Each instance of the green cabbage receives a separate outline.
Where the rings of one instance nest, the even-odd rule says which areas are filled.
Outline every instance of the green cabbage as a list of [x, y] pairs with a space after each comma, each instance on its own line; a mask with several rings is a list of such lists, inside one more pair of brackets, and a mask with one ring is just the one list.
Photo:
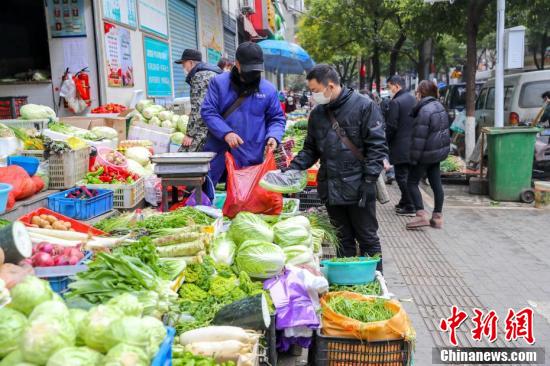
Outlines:
[[66, 347], [54, 353], [47, 362], [46, 366], [100, 366], [103, 356], [102, 354], [94, 350], [87, 347]]
[[12, 301], [8, 306], [28, 316], [36, 306], [43, 302], [53, 299], [53, 292], [48, 282], [40, 279], [34, 276], [27, 276], [24, 280], [13, 288], [11, 292]]
[[229, 236], [238, 246], [248, 240], [257, 240], [272, 243], [274, 239], [274, 235], [272, 230], [268, 224], [258, 215], [247, 212], [239, 212], [232, 221], [229, 231]]
[[25, 331], [21, 340], [20, 347], [25, 361], [35, 363], [43, 366], [54, 353], [63, 348], [73, 346], [75, 341], [75, 332], [73, 326], [67, 318], [63, 320], [55, 317], [49, 319], [42, 317], [29, 324]]
[[116, 130], [110, 127], [104, 126], [96, 126], [98, 127], [93, 127], [91, 131], [93, 133], [97, 136], [101, 138], [114, 140], [118, 138], [118, 134]]
[[127, 170], [141, 177], [147, 175], [146, 171], [142, 165], [136, 161], [132, 159], [127, 159]]
[[170, 120], [166, 120], [161, 122], [161, 127], [166, 128], [172, 129], [173, 128], [172, 124]]
[[42, 318], [49, 318], [56, 317], [60, 319], [65, 319], [69, 317], [69, 310], [66, 305], [62, 302], [54, 300], [50, 300], [42, 303], [35, 307], [29, 317], [29, 321], [33, 321]]
[[153, 105], [154, 104], [153, 100], [145, 99], [144, 100], [140, 100], [136, 105], [136, 109], [140, 112], [141, 112], [146, 108]]
[[176, 132], [171, 135], [170, 139], [173, 144], [181, 145], [183, 141], [183, 139], [185, 135], [181, 132]]
[[173, 116], [173, 112], [169, 111], [163, 111], [159, 113], [158, 116], [161, 121], [169, 121], [171, 120]]
[[273, 277], [279, 274], [283, 269], [285, 262], [285, 256], [283, 250], [278, 246], [272, 243], [259, 240], [248, 240], [239, 247], [235, 260], [238, 270], [246, 272], [251, 278], [265, 279]]
[[149, 164], [151, 155], [152, 155], [149, 149], [146, 148], [141, 146], [134, 146], [136, 147], [131, 147], [126, 150], [125, 152], [125, 156], [129, 159], [131, 159], [137, 162], [143, 166]]
[[150, 119], [149, 120], [149, 124], [156, 126], [159, 126], [160, 128], [161, 123], [160, 119], [158, 117], [154, 116]]
[[297, 265], [303, 264], [310, 263], [314, 262], [314, 259], [312, 250], [310, 247], [302, 245], [295, 245], [282, 248], [286, 258], [286, 264]]
[[176, 126], [177, 130], [185, 134], [187, 130], [188, 121], [189, 119], [188, 115], [181, 115], [178, 120], [176, 124]]
[[129, 293], [124, 293], [126, 294], [119, 295], [115, 297], [108, 301], [107, 305], [113, 306], [119, 309], [124, 315], [129, 316], [141, 316], [143, 312], [143, 305], [139, 301], [137, 297]]
[[[150, 119], [157, 116], [160, 112], [164, 110], [164, 109], [162, 106], [158, 105], [153, 105], [146, 107], [142, 112], [143, 116], [147, 119]], [[160, 124], [160, 119], [159, 122]]]
[[21, 118], [26, 120], [41, 119], [51, 119], [49, 118], [55, 119], [56, 117], [55, 111], [48, 106], [32, 104], [26, 104], [20, 107], [20, 114]]
[[81, 327], [88, 313], [84, 310], [75, 308], [71, 308], [70, 310], [69, 308], [69, 319], [75, 330], [76, 334], [76, 339], [75, 344], [79, 346], [84, 345], [84, 342], [81, 337], [82, 331], [81, 332]]
[[231, 265], [234, 261], [236, 246], [235, 242], [228, 237], [227, 233], [223, 233], [215, 238], [210, 251], [210, 255], [216, 263]]
[[307, 243], [311, 243], [311, 237], [310, 230], [304, 226], [302, 218], [306, 220], [309, 227], [309, 220], [302, 216], [297, 216], [278, 222], [273, 226], [274, 238], [274, 242], [279, 245], [285, 247]]
[[0, 366], [12, 366], [19, 363], [23, 362], [23, 355], [21, 351], [22, 350], [16, 349], [4, 357], [0, 362]]
[[85, 345], [102, 353], [106, 352], [108, 348], [106, 345], [106, 334], [112, 324], [123, 316], [123, 312], [114, 306], [100, 305], [90, 309], [80, 328], [81, 336], [84, 341]]
[[19, 342], [27, 324], [27, 319], [23, 314], [15, 310], [8, 308], [0, 308], [0, 359], [17, 349]]
[[109, 351], [105, 357], [104, 360], [103, 366], [149, 366], [149, 359], [143, 350], [137, 347], [122, 343], [121, 343], [109, 350]]

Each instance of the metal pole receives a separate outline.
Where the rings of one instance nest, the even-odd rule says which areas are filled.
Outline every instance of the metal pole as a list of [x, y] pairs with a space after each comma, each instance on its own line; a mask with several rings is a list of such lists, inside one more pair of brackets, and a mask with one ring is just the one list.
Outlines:
[[504, 127], [504, 39], [505, 17], [505, 0], [497, 0], [497, 35], [496, 40], [497, 60], [495, 74], [495, 127]]

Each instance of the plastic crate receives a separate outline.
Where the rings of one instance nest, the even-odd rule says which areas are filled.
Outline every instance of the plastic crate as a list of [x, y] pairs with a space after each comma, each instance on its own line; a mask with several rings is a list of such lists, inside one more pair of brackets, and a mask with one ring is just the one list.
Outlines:
[[65, 196], [79, 188], [75, 188], [50, 195], [48, 198], [48, 208], [59, 213], [77, 220], [88, 220], [92, 218], [103, 214], [113, 209], [113, 191], [102, 189], [97, 190], [97, 194], [94, 198], [82, 199], [68, 198]]
[[34, 157], [38, 159], [40, 160], [38, 161], [43, 161], [44, 159], [44, 150], [23, 150], [18, 152], [21, 156]]
[[38, 277], [48, 281], [53, 291], [61, 295], [68, 291], [67, 290], [69, 285], [72, 281], [75, 274], [88, 270], [86, 264], [91, 258], [94, 252], [90, 251], [87, 251], [84, 256], [77, 265], [42, 267], [34, 267], [35, 274]]
[[20, 110], [21, 106], [27, 104], [27, 96], [8, 96], [6, 97], [0, 97], [0, 119], [14, 119], [20, 117]]
[[383, 341], [370, 342], [353, 338], [348, 338], [328, 336], [322, 335], [318, 329], [313, 338], [313, 344], [309, 354], [309, 361], [311, 365], [320, 366], [408, 366], [412, 365], [412, 361], [414, 348], [414, 342], [403, 339]]
[[114, 209], [133, 208], [143, 200], [145, 195], [144, 178], [140, 178], [132, 184], [80, 184], [85, 186], [90, 189], [106, 189], [114, 191], [113, 205]]
[[35, 119], [31, 120], [13, 119], [7, 119], [5, 120], [0, 120], [0, 124], [1, 123], [9, 127], [13, 127], [27, 129], [35, 129], [40, 132], [47, 128], [48, 120], [46, 119]]
[[319, 207], [324, 205], [319, 197], [316, 189], [308, 189], [296, 194], [294, 197], [300, 200], [300, 211], [304, 211], [310, 208], [314, 208]]
[[78, 182], [84, 178], [88, 170], [90, 153], [90, 149], [86, 147], [81, 149], [67, 151], [61, 154], [51, 154], [49, 158], [49, 172], [50, 174], [49, 189], [66, 189], [74, 187]]
[[39, 208], [17, 219], [26, 225], [26, 226], [30, 226], [32, 217], [43, 214], [47, 215], [51, 215], [55, 217], [60, 220], [70, 222], [73, 229], [78, 232], [83, 233], [89, 233], [93, 235], [98, 236], [106, 235], [106, 233], [100, 230], [68, 217], [46, 208]]
[[172, 366], [172, 346], [176, 333], [175, 329], [171, 327], [166, 327], [167, 331], [167, 335], [161, 344], [159, 350], [151, 362], [151, 366]]

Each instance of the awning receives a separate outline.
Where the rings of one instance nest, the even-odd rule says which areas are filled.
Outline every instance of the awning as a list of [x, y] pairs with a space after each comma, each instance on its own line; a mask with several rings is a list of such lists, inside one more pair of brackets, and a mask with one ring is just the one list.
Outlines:
[[256, 32], [256, 31], [253, 26], [253, 25], [250, 21], [246, 16], [240, 15], [240, 17], [243, 23], [243, 28], [245, 31], [245, 32], [249, 34], [252, 39], [257, 39], [262, 37]]

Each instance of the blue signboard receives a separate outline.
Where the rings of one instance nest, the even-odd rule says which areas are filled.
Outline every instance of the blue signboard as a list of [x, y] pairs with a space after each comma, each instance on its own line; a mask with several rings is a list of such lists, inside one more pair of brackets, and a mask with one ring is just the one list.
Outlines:
[[157, 39], [146, 36], [144, 36], [144, 45], [145, 61], [146, 77], [147, 95], [153, 97], [172, 97], [172, 83], [170, 57], [170, 48], [168, 43]]
[[136, 0], [103, 0], [103, 17], [121, 24], [129, 26], [133, 28], [137, 27], [137, 19]]

